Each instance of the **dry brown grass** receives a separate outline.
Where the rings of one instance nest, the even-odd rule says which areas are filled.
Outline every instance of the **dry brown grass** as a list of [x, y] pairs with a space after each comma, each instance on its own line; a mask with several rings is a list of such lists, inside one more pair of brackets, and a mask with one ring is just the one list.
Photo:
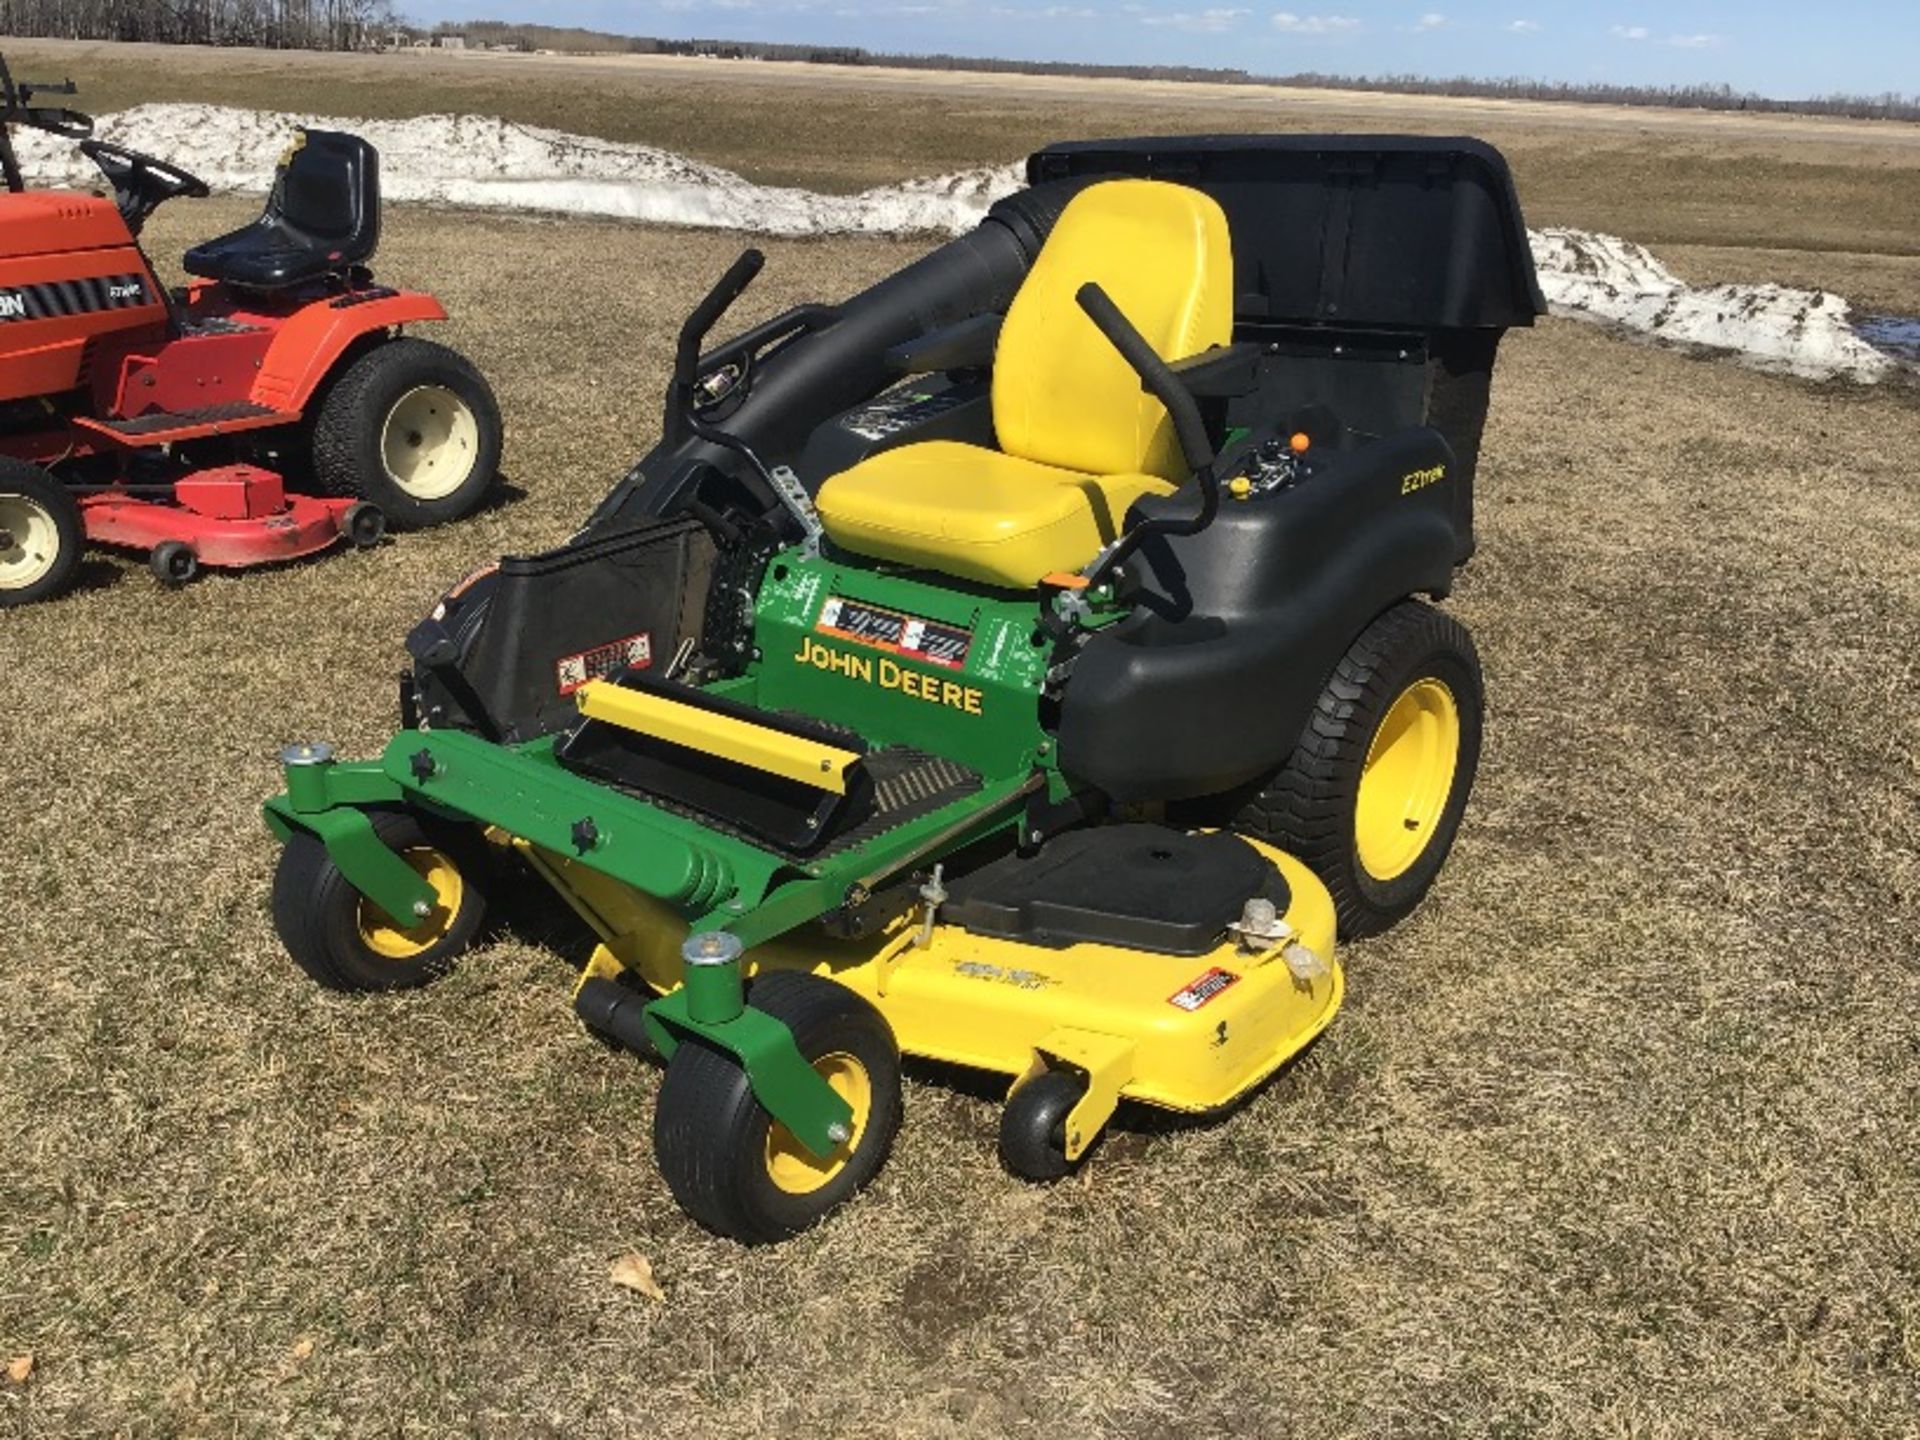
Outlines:
[[[0, 851], [0, 1357], [37, 1356], [25, 1387], [0, 1379], [0, 1434], [63, 1435], [1911, 1435], [1920, 1421], [1920, 966], [1919, 517], [1913, 396], [1807, 386], [1632, 345], [1562, 322], [1512, 338], [1503, 360], [1482, 474], [1481, 550], [1452, 602], [1478, 635], [1490, 682], [1489, 748], [1462, 841], [1432, 902], [1398, 933], [1350, 949], [1348, 1010], [1307, 1059], [1221, 1125], [1115, 1135], [1079, 1182], [1038, 1191], [993, 1163], [994, 1104], [932, 1075], [914, 1080], [900, 1149], [872, 1192], [834, 1223], [778, 1250], [747, 1252], [703, 1234], [677, 1212], [649, 1160], [654, 1073], [586, 1041], [566, 1011], [565, 925], [538, 906], [438, 988], [363, 1002], [319, 994], [279, 954], [264, 908], [274, 849], [256, 819], [281, 742], [319, 736], [365, 751], [389, 734], [400, 635], [443, 585], [485, 557], [560, 540], [654, 430], [671, 328], [737, 239], [400, 210], [390, 213], [383, 275], [438, 289], [458, 317], [445, 333], [493, 375], [510, 422], [508, 473], [526, 495], [468, 525], [356, 554], [157, 595], [137, 565], [103, 559], [72, 598], [0, 619], [6, 816]], [[851, 289], [901, 263], [910, 245], [773, 242], [753, 312]], [[243, 215], [231, 200], [164, 211], [150, 233], [161, 254]], [[607, 1265], [631, 1247], [650, 1255], [670, 1298], [660, 1307], [607, 1283]]]

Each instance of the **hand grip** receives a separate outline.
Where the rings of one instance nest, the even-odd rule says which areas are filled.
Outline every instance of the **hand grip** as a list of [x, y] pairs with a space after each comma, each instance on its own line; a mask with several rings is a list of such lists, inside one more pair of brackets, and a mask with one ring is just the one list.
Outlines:
[[750, 248], [744, 251], [691, 313], [680, 331], [675, 369], [676, 377], [690, 384], [698, 361], [700, 343], [722, 315], [738, 298], [764, 266], [766, 256], [758, 249]]
[[755, 248], [745, 250], [689, 315], [679, 333], [672, 378], [663, 425], [663, 443], [677, 444], [699, 429], [693, 414], [693, 390], [702, 342], [712, 327], [747, 287], [765, 264], [765, 255]]
[[1190, 470], [1198, 472], [1211, 465], [1215, 457], [1196, 399], [1098, 284], [1090, 281], [1080, 287], [1076, 294], [1077, 303], [1139, 376], [1145, 388], [1166, 407], [1173, 421], [1183, 456]]

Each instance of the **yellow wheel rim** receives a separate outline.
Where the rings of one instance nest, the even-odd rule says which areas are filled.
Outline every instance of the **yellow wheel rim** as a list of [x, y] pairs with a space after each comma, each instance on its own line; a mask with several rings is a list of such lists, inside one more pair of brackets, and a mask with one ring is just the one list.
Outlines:
[[358, 903], [357, 924], [360, 940], [372, 953], [384, 959], [402, 961], [416, 958], [444, 939], [451, 930], [464, 898], [464, 881], [458, 869], [448, 857], [432, 847], [420, 846], [401, 852], [401, 856], [434, 890], [435, 906], [427, 916], [408, 927], [400, 925], [382, 909], [363, 897]]
[[479, 426], [470, 408], [450, 388], [428, 384], [408, 390], [391, 407], [381, 433], [382, 460], [390, 480], [414, 500], [429, 501], [443, 499], [457, 491], [471, 475], [479, 453]]
[[60, 538], [54, 515], [41, 504], [23, 495], [3, 494], [0, 498], [0, 590], [23, 590], [36, 583], [51, 571], [59, 556]]
[[1389, 707], [1371, 742], [1359, 783], [1355, 816], [1355, 842], [1360, 866], [1376, 881], [1390, 881], [1410, 869], [1432, 842], [1451, 795], [1460, 749], [1460, 716], [1452, 691], [1438, 679], [1423, 677], [1410, 684]]
[[852, 1109], [849, 1138], [825, 1158], [816, 1157], [783, 1125], [773, 1121], [767, 1134], [765, 1159], [769, 1177], [778, 1189], [791, 1194], [807, 1194], [826, 1186], [837, 1177], [860, 1144], [871, 1109], [873, 1089], [867, 1070], [855, 1056], [837, 1051], [813, 1062], [814, 1068]]

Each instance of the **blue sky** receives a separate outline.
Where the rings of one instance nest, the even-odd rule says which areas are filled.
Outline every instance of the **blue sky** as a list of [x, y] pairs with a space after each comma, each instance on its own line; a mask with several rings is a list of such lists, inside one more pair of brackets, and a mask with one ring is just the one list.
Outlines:
[[1830, 93], [1920, 93], [1920, 0], [1752, 0], [1743, 4], [1692, 0], [1595, 0], [1577, 5], [1530, 0], [1430, 0], [1431, 8], [1382, 0], [1281, 0], [1286, 9], [1254, 0], [544, 0], [402, 0], [398, 8], [416, 22], [478, 18], [528, 19], [633, 34], [788, 41], [860, 46], [870, 49], [1124, 63], [1163, 62], [1287, 72], [1465, 74], [1647, 84], [1711, 82], [1780, 97]]

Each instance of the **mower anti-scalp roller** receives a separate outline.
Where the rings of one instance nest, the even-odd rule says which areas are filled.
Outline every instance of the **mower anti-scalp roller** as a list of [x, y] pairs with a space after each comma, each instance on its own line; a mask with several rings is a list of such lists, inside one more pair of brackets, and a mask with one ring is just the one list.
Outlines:
[[1498, 336], [1540, 312], [1525, 231], [1501, 157], [1473, 141], [1247, 136], [1056, 146], [1031, 157], [1029, 184], [977, 228], [839, 306], [803, 306], [708, 350], [705, 336], [761, 266], [749, 251], [683, 327], [660, 443], [561, 550], [507, 559], [462, 581], [411, 634], [400, 731], [377, 759], [339, 764], [321, 747], [293, 751], [266, 820], [285, 845], [273, 910], [288, 951], [321, 982], [353, 990], [425, 983], [477, 935], [488, 888], [515, 874], [550, 885], [598, 939], [574, 990], [574, 1011], [592, 1031], [666, 1066], [654, 1114], [655, 1155], [673, 1198], [706, 1227], [751, 1243], [781, 1239], [831, 1214], [878, 1173], [902, 1115], [902, 1054], [997, 1074], [1006, 1087], [998, 1152], [1011, 1173], [1042, 1182], [1071, 1172], [1128, 1103], [1205, 1116], [1233, 1108], [1326, 1029], [1345, 991], [1335, 940], [1381, 931], [1415, 908], [1436, 880], [1467, 806], [1482, 735], [1480, 664], [1465, 629], [1434, 608], [1472, 548], [1471, 480]]

